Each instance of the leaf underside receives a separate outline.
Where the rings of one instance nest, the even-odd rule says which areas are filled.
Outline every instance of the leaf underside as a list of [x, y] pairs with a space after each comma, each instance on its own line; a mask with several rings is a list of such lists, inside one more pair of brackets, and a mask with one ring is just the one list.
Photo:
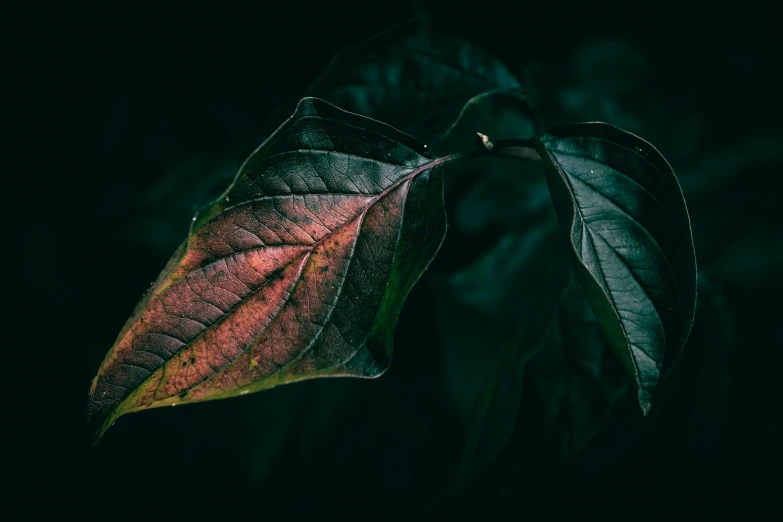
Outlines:
[[90, 391], [89, 414], [99, 436], [122, 414], [146, 408], [235, 396], [302, 379], [323, 376], [375, 377], [385, 372], [392, 354], [392, 331], [405, 296], [436, 253], [446, 231], [439, 161], [430, 159], [421, 143], [385, 124], [343, 111], [315, 97], [301, 100], [293, 116], [247, 159], [227, 193], [195, 217], [191, 232], [127, 322], [99, 370]]
[[695, 313], [696, 287], [696, 266], [689, 219], [682, 192], [671, 168], [658, 151], [641, 138], [601, 122], [560, 126], [534, 142], [543, 161], [548, 183], [563, 234], [570, 243], [577, 277], [611, 347], [637, 385], [639, 403], [646, 414], [649, 410], [657, 387], [669, 372], [687, 340]]

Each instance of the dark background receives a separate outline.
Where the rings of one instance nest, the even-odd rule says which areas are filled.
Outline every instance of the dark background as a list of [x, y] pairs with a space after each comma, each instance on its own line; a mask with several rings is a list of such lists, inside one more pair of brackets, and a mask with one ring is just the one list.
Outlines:
[[[65, 13], [51, 36], [51, 50], [35, 69], [58, 87], [48, 118], [62, 124], [50, 152], [63, 164], [35, 179], [40, 200], [25, 229], [25, 286], [47, 316], [38, 358], [58, 362], [49, 389], [42, 468], [35, 470], [36, 482], [59, 499], [48, 508], [72, 507], [85, 515], [110, 516], [173, 512], [191, 516], [215, 511], [261, 517], [274, 513], [367, 515], [429, 508], [440, 514], [527, 512], [532, 509], [670, 510], [683, 504], [698, 509], [770, 505], [778, 470], [772, 462], [781, 439], [772, 431], [779, 411], [776, 362], [782, 345], [778, 303], [780, 278], [772, 268], [782, 258], [776, 199], [781, 153], [747, 143], [780, 143], [778, 60], [770, 46], [765, 13], [747, 9], [686, 20], [659, 6], [648, 12], [565, 16], [566, 9], [507, 9], [485, 3], [462, 10], [444, 2], [428, 4], [439, 26], [488, 50], [508, 64], [527, 66], [546, 107], [567, 107], [582, 120], [606, 120], [608, 113], [657, 145], [678, 173], [729, 164], [731, 181], [714, 188], [703, 176], [706, 221], [693, 222], [700, 262], [715, 268], [733, 343], [715, 333], [720, 321], [693, 327], [718, 337], [701, 343], [686, 372], [692, 377], [675, 404], [650, 432], [638, 412], [624, 402], [604, 432], [574, 459], [555, 465], [531, 446], [521, 425], [499, 463], [469, 491], [432, 505], [454, 449], [454, 421], [438, 399], [437, 368], [427, 349], [435, 340], [427, 319], [433, 308], [425, 288], [414, 292], [401, 320], [394, 363], [388, 374], [374, 382], [299, 383], [300, 391], [275, 390], [241, 399], [146, 412], [121, 419], [96, 449], [90, 449], [85, 422], [86, 395], [92, 377], [129, 313], [186, 232], [194, 194], [204, 176], [233, 171], [270, 131], [269, 115], [310, 86], [336, 52], [423, 8], [417, 4], [291, 4], [222, 16], [211, 12], [91, 11]], [[605, 70], [588, 65], [601, 41], [621, 53]], [[633, 87], [612, 84], [614, 77], [634, 78]], [[606, 95], [615, 93], [618, 107], [606, 108]]]

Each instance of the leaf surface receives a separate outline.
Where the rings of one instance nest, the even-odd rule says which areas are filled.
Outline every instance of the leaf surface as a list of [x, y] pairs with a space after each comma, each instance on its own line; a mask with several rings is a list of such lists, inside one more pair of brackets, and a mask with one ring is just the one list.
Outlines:
[[423, 144], [385, 124], [343, 111], [315, 97], [302, 100], [291, 118], [248, 158], [231, 187], [211, 206], [194, 217], [192, 231], [129, 319], [102, 365], [90, 391], [89, 413], [100, 435], [122, 414], [146, 408], [230, 397], [297, 380], [322, 376], [376, 377], [385, 371], [391, 357], [392, 331], [405, 296], [435, 254], [446, 230], [439, 162], [428, 157]]
[[[132, 231], [133, 239], [166, 255], [181, 239], [182, 231], [178, 219], [192, 216], [193, 210], [220, 194], [233, 178], [238, 165], [235, 159], [244, 155], [248, 149], [269, 136], [280, 122], [289, 116], [289, 103], [293, 106], [303, 95], [321, 98], [343, 109], [385, 122], [431, 144], [454, 120], [468, 99], [486, 91], [497, 90], [521, 90], [528, 92], [509, 68], [492, 55], [463, 40], [433, 31], [428, 15], [421, 15], [395, 25], [357, 45], [347, 48], [336, 55], [327, 68], [304, 92], [292, 92], [287, 103], [278, 103], [276, 109], [268, 109], [260, 127], [239, 119], [249, 129], [219, 155], [200, 155], [171, 169], [146, 192], [142, 207], [143, 215], [136, 220]], [[154, 234], [149, 233], [150, 227], [154, 227]]]
[[321, 97], [346, 110], [386, 122], [428, 142], [439, 137], [457, 117], [467, 100], [481, 93], [495, 89], [510, 90], [521, 89], [522, 85], [514, 74], [494, 56], [463, 40], [433, 31], [429, 15], [420, 15], [398, 24], [354, 47], [347, 49], [336, 55], [327, 69], [308, 91], [310, 95]]
[[[522, 397], [524, 371], [527, 361], [542, 347], [555, 317], [556, 308], [571, 277], [571, 273], [564, 255], [550, 257], [541, 253], [559, 253], [559, 245], [551, 245], [558, 238], [542, 227], [531, 232], [527, 242], [509, 236], [475, 264], [454, 275], [451, 284], [460, 290], [455, 295], [463, 295], [472, 312], [484, 318], [486, 322], [501, 331], [502, 339], [492, 370], [478, 392], [465, 426], [465, 442], [452, 477], [452, 487], [456, 489], [464, 486], [488, 469], [495, 461], [505, 447], [515, 427]], [[506, 292], [492, 292], [497, 287], [491, 279], [502, 279], [509, 287]], [[527, 292], [537, 297], [510, 303], [510, 296]], [[486, 287], [485, 293], [480, 290], [482, 285]]]
[[526, 395], [523, 400], [531, 414], [527, 420], [535, 422], [531, 427], [548, 440], [557, 440], [558, 457], [568, 460], [580, 451], [599, 431], [630, 387], [628, 380], [622, 367], [612, 355], [593, 312], [590, 308], [579, 285], [574, 281], [566, 290], [543, 348], [531, 358], [526, 366]]
[[657, 387], [672, 367], [687, 340], [695, 313], [696, 291], [696, 265], [689, 218], [680, 186], [670, 166], [656, 149], [640, 138], [602, 122], [559, 126], [534, 142], [544, 164], [548, 183], [562, 231], [569, 243], [577, 277], [613, 351], [637, 384], [639, 402], [645, 414], [649, 411]]

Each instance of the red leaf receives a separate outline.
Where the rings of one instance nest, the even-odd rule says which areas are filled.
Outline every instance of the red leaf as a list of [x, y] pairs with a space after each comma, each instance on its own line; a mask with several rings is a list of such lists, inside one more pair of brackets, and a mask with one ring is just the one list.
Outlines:
[[301, 379], [334, 375], [372, 377], [382, 374], [391, 359], [391, 332], [406, 294], [437, 251], [445, 231], [441, 178], [436, 167], [444, 161], [428, 159], [423, 145], [387, 125], [343, 111], [318, 99], [302, 99], [294, 115], [244, 163], [236, 180], [222, 198], [194, 219], [192, 231], [126, 324], [103, 363], [91, 387], [89, 413], [100, 435], [122, 414], [146, 408], [234, 396]]

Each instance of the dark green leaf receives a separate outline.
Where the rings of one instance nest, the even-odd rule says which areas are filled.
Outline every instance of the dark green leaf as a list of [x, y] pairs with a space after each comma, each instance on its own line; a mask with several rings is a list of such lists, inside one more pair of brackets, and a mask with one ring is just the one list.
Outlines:
[[578, 452], [600, 429], [630, 387], [622, 366], [612, 355], [594, 314], [590, 308], [578, 283], [573, 281], [560, 302], [555, 320], [543, 348], [531, 358], [526, 367], [526, 396], [522, 399], [531, 415], [528, 419], [533, 425], [529, 427], [548, 439], [557, 439], [560, 458], [568, 459]]
[[[553, 296], [565, 284], [570, 272], [557, 232], [554, 214], [548, 221], [541, 216], [551, 209], [538, 162], [488, 156], [444, 166], [448, 207], [455, 217], [444, 246], [448, 252], [439, 258], [440, 269], [433, 278], [438, 302], [438, 322], [441, 332], [442, 368], [446, 393], [464, 427], [464, 438], [457, 467], [451, 475], [451, 488], [459, 488], [486, 469], [498, 456], [512, 432], [519, 407], [524, 362], [538, 347], [554, 312], [538, 302], [538, 296]], [[474, 147], [477, 131], [498, 139], [525, 138], [535, 134], [535, 123], [526, 99], [516, 92], [494, 91], [480, 94], [469, 100], [445, 135], [433, 143], [432, 150], [439, 154], [448, 154]], [[555, 263], [547, 256], [554, 252], [560, 255]], [[536, 184], [544, 190], [533, 190]]]
[[421, 15], [409, 21], [397, 25], [355, 47], [346, 50], [336, 56], [328, 68], [309, 90], [307, 94], [323, 98], [346, 110], [386, 122], [427, 142], [440, 136], [448, 125], [454, 121], [467, 100], [483, 92], [496, 89], [520, 89], [521, 85], [515, 76], [493, 56], [460, 39], [433, 33], [428, 15]]
[[[438, 318], [441, 333], [442, 365], [446, 393], [464, 427], [464, 438], [456, 468], [450, 475], [451, 490], [460, 488], [485, 470], [500, 454], [513, 430], [520, 402], [524, 361], [538, 349], [554, 314], [554, 309], [570, 273], [538, 162], [488, 156], [445, 166], [447, 207], [455, 218], [443, 247], [448, 252], [438, 258], [440, 269], [433, 281], [437, 288]], [[521, 139], [535, 134], [535, 122], [526, 100], [517, 92], [493, 91], [472, 98], [442, 138], [434, 142], [432, 148], [439, 156], [474, 147], [477, 132], [486, 133], [494, 139]], [[552, 307], [544, 303], [552, 299]]]
[[696, 286], [696, 264], [689, 219], [681, 189], [670, 166], [654, 147], [636, 136], [606, 124], [588, 123], [558, 127], [534, 142], [543, 162], [550, 190], [562, 231], [570, 245], [577, 277], [613, 350], [638, 386], [638, 399], [644, 413], [649, 411], [656, 389], [679, 355], [688, 337], [695, 312]]
[[[513, 432], [521, 399], [525, 363], [544, 343], [558, 304], [571, 276], [566, 257], [560, 250], [559, 238], [545, 226], [526, 234], [506, 237], [491, 251], [473, 265], [451, 277], [452, 297], [460, 296], [473, 319], [469, 324], [483, 324], [484, 328], [475, 328], [484, 337], [470, 347], [474, 350], [485, 350], [496, 354], [490, 373], [475, 366], [463, 366], [461, 370], [473, 373], [461, 382], [452, 381], [451, 385], [462, 394], [472, 392], [473, 401], [459, 401], [458, 404], [472, 404], [466, 422], [464, 446], [453, 475], [452, 488], [460, 488], [484, 471], [497, 459]], [[459, 389], [466, 384], [475, 383], [477, 376], [488, 375], [478, 391]], [[505, 283], [503, 287], [497, 281]]]

